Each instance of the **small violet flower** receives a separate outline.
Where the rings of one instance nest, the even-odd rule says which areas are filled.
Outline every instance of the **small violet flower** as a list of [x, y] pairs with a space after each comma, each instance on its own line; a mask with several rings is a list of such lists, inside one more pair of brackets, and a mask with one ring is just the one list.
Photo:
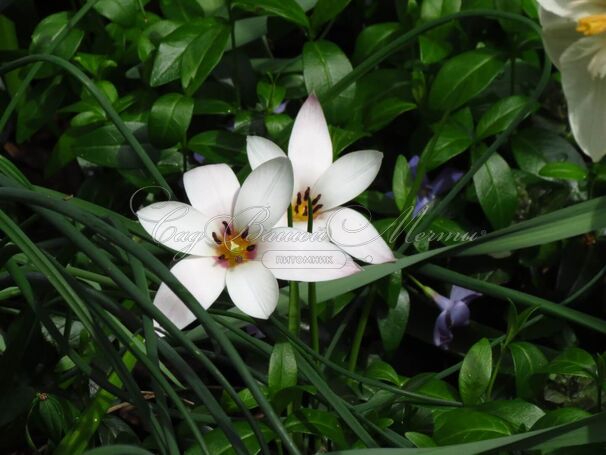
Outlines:
[[473, 300], [483, 295], [474, 291], [457, 286], [453, 286], [451, 290], [449, 299], [435, 292], [432, 292], [432, 297], [434, 301], [442, 310], [435, 322], [433, 337], [435, 345], [447, 350], [453, 338], [452, 328], [457, 327], [465, 326], [469, 324], [470, 314], [468, 304]]
[[[442, 170], [432, 182], [426, 177], [424, 177], [417, 199], [413, 214], [415, 217], [429, 204], [441, 194], [449, 190], [463, 176], [463, 172], [452, 168], [447, 167]], [[420, 159], [418, 155], [414, 155], [409, 162], [409, 166], [413, 179], [416, 175]]]

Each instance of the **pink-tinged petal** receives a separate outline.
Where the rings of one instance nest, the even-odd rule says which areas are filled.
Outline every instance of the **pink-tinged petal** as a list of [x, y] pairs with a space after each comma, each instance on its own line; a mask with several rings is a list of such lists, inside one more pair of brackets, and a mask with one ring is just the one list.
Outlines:
[[328, 210], [343, 204], [353, 199], [367, 189], [374, 180], [378, 174], [383, 156], [380, 152], [372, 150], [365, 150], [350, 153], [341, 157], [331, 165], [327, 171], [323, 174], [312, 188], [311, 194], [315, 196], [321, 195], [319, 202], [323, 206], [323, 210]]
[[252, 317], [260, 319], [267, 319], [273, 312], [277, 305], [279, 294], [279, 290], [277, 281], [273, 274], [260, 262], [254, 261], [250, 261], [231, 268], [227, 270], [226, 283], [228, 292], [235, 306], [244, 313]]
[[358, 212], [349, 208], [341, 207], [336, 208], [321, 214], [318, 221], [325, 223], [326, 229], [330, 241], [355, 258], [362, 261], [373, 264], [378, 264], [396, 261], [392, 251], [376, 229], [367, 218]]
[[312, 187], [321, 175], [329, 168], [333, 159], [332, 144], [327, 124], [320, 104], [315, 95], [310, 95], [302, 106], [295, 120], [288, 145], [288, 156], [292, 162], [294, 170], [295, 191], [303, 191], [308, 187]]
[[250, 166], [253, 170], [265, 162], [275, 158], [287, 157], [280, 147], [273, 142], [265, 138], [257, 136], [247, 136], [247, 154]]
[[556, 15], [577, 20], [581, 18], [593, 15], [602, 14], [606, 13], [606, 1], [602, 0], [538, 0], [539, 6]]
[[[208, 309], [216, 300], [221, 293], [225, 286], [226, 269], [217, 264], [215, 258], [190, 257], [180, 261], [171, 269], [171, 273], [179, 280], [198, 301], [203, 308]], [[181, 330], [196, 319], [192, 312], [186, 306], [170, 289], [166, 284], [162, 283], [154, 299], [154, 305]]]
[[186, 172], [183, 176], [184, 187], [191, 205], [199, 211], [210, 217], [220, 216], [227, 217], [231, 216], [236, 195], [240, 189], [240, 185], [236, 176], [230, 167], [225, 164], [213, 164], [198, 167]]
[[311, 234], [295, 228], [282, 227], [273, 229], [258, 239], [256, 260], [262, 262], [276, 278], [295, 281], [312, 282], [326, 281], [344, 277], [358, 272], [362, 269], [354, 262], [350, 256], [329, 241], [327, 235], [321, 231]]
[[173, 201], [168, 201], [150, 204], [137, 212], [138, 221], [151, 237], [159, 243], [177, 252], [198, 256], [211, 256], [215, 254], [215, 245], [212, 239], [212, 232], [219, 229], [218, 221], [208, 217], [187, 204]]
[[239, 233], [248, 227], [250, 233], [256, 235], [260, 232], [265, 232], [272, 228], [285, 213], [290, 204], [293, 186], [293, 173], [291, 163], [287, 158], [276, 158], [259, 165], [245, 180], [237, 197], [234, 210], [235, 226]]

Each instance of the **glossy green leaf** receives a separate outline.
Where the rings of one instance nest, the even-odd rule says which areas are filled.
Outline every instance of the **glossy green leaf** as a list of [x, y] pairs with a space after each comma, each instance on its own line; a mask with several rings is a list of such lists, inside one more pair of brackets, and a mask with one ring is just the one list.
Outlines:
[[481, 206], [488, 219], [495, 229], [506, 227], [510, 224], [517, 209], [518, 203], [518, 193], [511, 169], [506, 161], [498, 154], [498, 153], [494, 153], [489, 159], [478, 171], [473, 178], [475, 189]]
[[501, 418], [509, 423], [516, 432], [527, 431], [540, 419], [545, 415], [544, 411], [534, 404], [518, 399], [512, 400], [501, 400], [491, 401], [478, 406], [478, 410]]
[[336, 17], [350, 2], [352, 0], [318, 0], [314, 8], [311, 18], [311, 25], [316, 31], [322, 25]]
[[539, 174], [541, 176], [564, 180], [580, 181], [585, 179], [589, 173], [582, 167], [573, 163], [565, 162], [552, 162], [546, 164], [540, 169]]
[[[478, 139], [484, 139], [490, 136], [498, 134], [506, 130], [509, 126], [526, 107], [528, 100], [525, 96], [513, 96], [500, 100], [491, 106], [483, 115], [480, 119], [477, 126], [476, 135]], [[539, 105], [535, 103], [535, 110]]]
[[394, 196], [395, 203], [400, 211], [403, 210], [407, 199], [412, 188], [412, 182], [410, 170], [407, 159], [402, 154], [397, 157], [392, 180], [392, 189]]
[[440, 413], [435, 420], [435, 427], [433, 439], [440, 445], [448, 445], [474, 441], [479, 441], [511, 435], [512, 433], [510, 426], [506, 421], [493, 415], [469, 409], [457, 409], [451, 411]]
[[440, 111], [453, 111], [484, 91], [503, 69], [503, 63], [498, 52], [486, 48], [463, 53], [451, 59], [441, 67], [432, 85], [429, 96], [429, 106], [433, 109]]
[[566, 350], [551, 361], [548, 365], [544, 367], [542, 371], [547, 373], [569, 375], [578, 376], [588, 378], [594, 378], [597, 372], [597, 365], [594, 358], [589, 353], [582, 349], [573, 347]]
[[231, 6], [243, 9], [258, 15], [263, 14], [280, 17], [297, 25], [306, 29], [309, 29], [309, 21], [304, 11], [298, 3], [294, 0], [234, 0]]
[[[384, 349], [388, 352], [393, 352], [398, 348], [406, 331], [410, 313], [410, 297], [407, 290], [402, 286], [397, 292], [394, 304], [393, 306], [388, 303], [385, 313], [377, 315], [377, 323], [381, 339]], [[399, 273], [393, 275], [400, 277]]]
[[100, 14], [113, 22], [125, 27], [132, 27], [136, 21], [138, 15], [143, 15], [143, 7], [150, 0], [98, 0], [95, 5], [95, 10]]
[[159, 97], [154, 103], [151, 109], [148, 122], [148, 129], [151, 142], [156, 146], [160, 148], [166, 148], [174, 145], [180, 142], [186, 143], [186, 132], [190, 124], [192, 118], [194, 103], [192, 99], [177, 93], [171, 93]]
[[319, 436], [326, 437], [335, 444], [337, 448], [344, 449], [349, 447], [341, 424], [333, 413], [315, 409], [303, 408], [286, 418], [285, 422], [285, 426], [290, 432], [297, 433], [313, 434]]
[[447, 162], [451, 159], [468, 150], [473, 143], [473, 119], [469, 109], [463, 109], [451, 117], [443, 124], [436, 127], [437, 130], [434, 137], [428, 143], [423, 153], [423, 158], [426, 162], [427, 170], [432, 170]]
[[273, 395], [282, 390], [289, 387], [295, 386], [297, 382], [297, 364], [295, 354], [292, 345], [288, 342], [280, 342], [275, 345], [272, 352], [269, 363], [268, 382], [269, 392]]
[[545, 416], [538, 420], [532, 428], [532, 430], [539, 430], [561, 425], [581, 420], [587, 417], [591, 414], [584, 410], [576, 408], [561, 408], [547, 412]]
[[541, 350], [535, 345], [528, 342], [519, 341], [508, 344], [508, 348], [513, 360], [516, 388], [518, 395], [523, 398], [530, 399], [535, 396], [532, 386], [531, 379], [534, 374], [542, 369], [548, 363], [547, 359]]
[[463, 401], [466, 405], [471, 405], [480, 403], [487, 399], [486, 394], [489, 384], [492, 372], [492, 349], [489, 341], [485, 337], [472, 346], [464, 358], [459, 375], [458, 381], [460, 394]]
[[403, 29], [401, 24], [396, 22], [384, 22], [386, 23], [373, 24], [369, 25], [362, 30], [356, 39], [354, 52], [352, 57], [352, 61], [357, 64], [362, 62], [388, 41], [401, 34]]

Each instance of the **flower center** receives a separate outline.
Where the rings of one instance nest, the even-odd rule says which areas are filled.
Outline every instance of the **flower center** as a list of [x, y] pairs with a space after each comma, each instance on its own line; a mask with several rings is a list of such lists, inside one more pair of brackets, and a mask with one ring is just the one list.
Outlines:
[[248, 233], [248, 228], [241, 233], [235, 232], [231, 226], [223, 220], [223, 226], [222, 239], [216, 232], [212, 232], [213, 239], [216, 244], [216, 258], [219, 264], [227, 268], [230, 268], [248, 261], [254, 259], [256, 255], [256, 245], [247, 239]]
[[319, 194], [314, 197], [310, 194], [310, 189], [308, 186], [305, 191], [297, 193], [297, 197], [293, 203], [293, 220], [298, 221], [307, 221], [308, 217], [308, 202], [311, 198], [313, 217], [315, 218], [318, 213], [323, 206], [322, 204], [318, 204], [321, 198], [321, 194]]
[[583, 18], [578, 21], [577, 32], [584, 34], [586, 36], [594, 36], [606, 32], [606, 13], [601, 15], [594, 15]]

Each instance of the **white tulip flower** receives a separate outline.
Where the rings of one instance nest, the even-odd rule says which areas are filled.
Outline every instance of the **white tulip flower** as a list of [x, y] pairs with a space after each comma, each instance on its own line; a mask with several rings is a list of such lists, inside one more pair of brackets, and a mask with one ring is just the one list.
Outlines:
[[[288, 157], [292, 163], [294, 175], [294, 189], [292, 198], [293, 216], [293, 226], [302, 229], [306, 229], [308, 218], [308, 199], [312, 202], [313, 222], [313, 232], [324, 230], [332, 242], [355, 258], [368, 263], [377, 264], [395, 261], [393, 252], [368, 220], [355, 210], [341, 206], [365, 191], [375, 178], [380, 168], [383, 154], [374, 150], [364, 150], [349, 153], [333, 162], [333, 150], [328, 128], [320, 103], [315, 96], [311, 94], [302, 106], [296, 117], [288, 145]], [[267, 139], [251, 135], [247, 140], [247, 152], [250, 165], [254, 169], [271, 159], [286, 156], [279, 146]], [[285, 224], [285, 220], [281, 219], [281, 224]]]
[[[243, 312], [255, 318], [267, 319], [276, 308], [279, 292], [277, 279], [315, 282], [328, 280], [350, 275], [360, 270], [353, 260], [326, 239], [314, 238], [306, 232], [287, 227], [273, 228], [288, 208], [293, 188], [292, 166], [287, 158], [276, 158], [268, 161], [254, 170], [241, 185], [229, 166], [222, 164], [200, 166], [183, 174], [183, 183], [191, 205], [173, 201], [154, 203], [138, 211], [137, 216], [142, 226], [156, 241], [172, 250], [189, 255], [172, 267], [171, 271], [206, 310], [212, 305], [226, 287], [231, 300]], [[182, 328], [194, 321], [195, 317], [180, 299], [163, 282], [154, 299], [154, 303], [177, 327]]]
[[538, 0], [540, 7], [540, 20], [543, 30], [543, 38], [546, 50], [551, 59], [561, 71], [563, 90], [568, 103], [569, 119], [574, 137], [585, 154], [589, 155], [593, 161], [599, 161], [606, 153], [606, 0]]

